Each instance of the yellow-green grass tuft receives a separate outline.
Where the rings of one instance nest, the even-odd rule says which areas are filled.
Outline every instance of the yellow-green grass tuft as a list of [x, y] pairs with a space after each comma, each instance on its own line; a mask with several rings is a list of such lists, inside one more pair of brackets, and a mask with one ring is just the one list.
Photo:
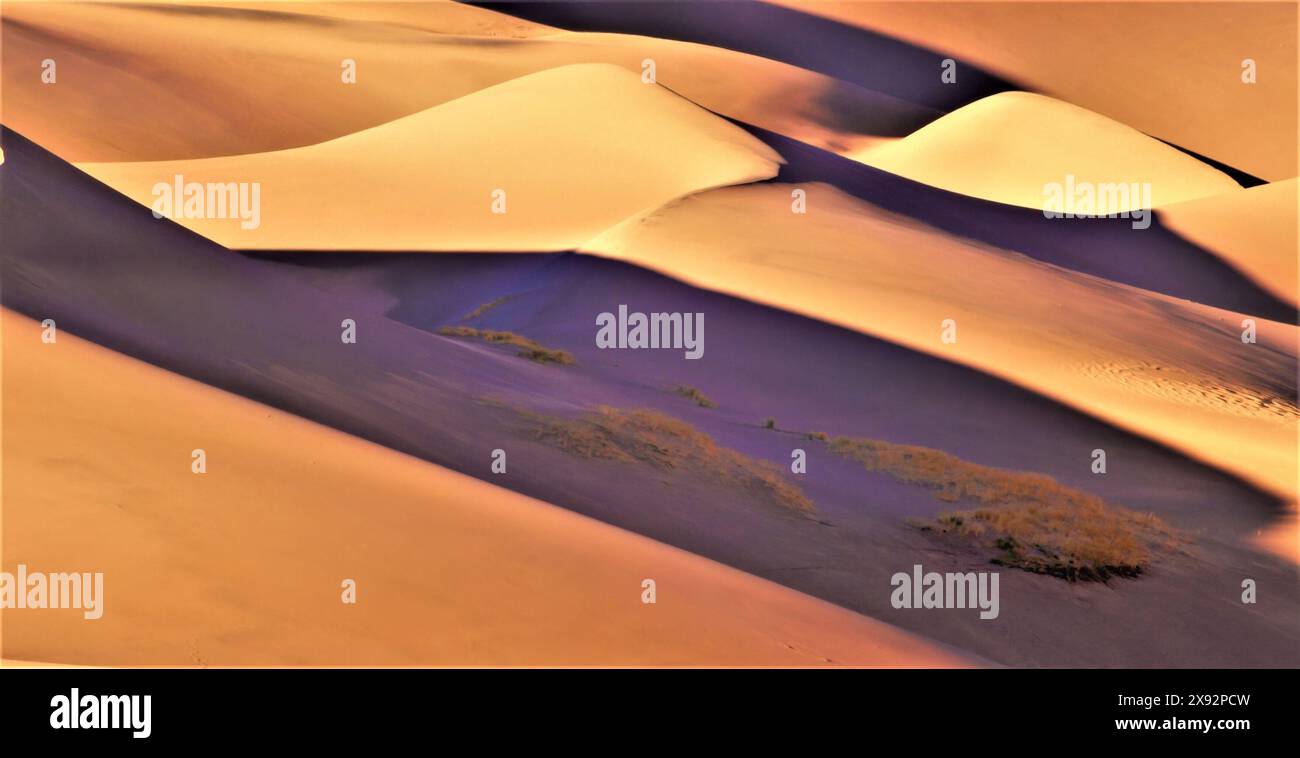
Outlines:
[[520, 348], [517, 355], [536, 362], [569, 365], [575, 362], [571, 353], [563, 350], [548, 348], [532, 340], [512, 332], [483, 329], [464, 326], [447, 326], [439, 329], [438, 334], [451, 337], [480, 339], [487, 342], [512, 345]]
[[898, 480], [931, 488], [938, 499], [949, 502], [965, 500], [982, 504], [974, 509], [945, 512], [922, 528], [967, 538], [995, 553], [995, 563], [1070, 579], [1103, 581], [1112, 576], [1135, 577], [1149, 566], [1153, 547], [1177, 545], [1179, 539], [1158, 517], [1109, 504], [1100, 497], [1067, 486], [1044, 474], [1009, 470], [975, 464], [936, 449], [861, 438], [833, 437], [826, 441], [830, 451], [860, 463], [869, 470], [885, 473]]
[[623, 409], [601, 406], [577, 418], [567, 418], [525, 413], [536, 438], [545, 444], [583, 458], [600, 459], [647, 465], [661, 471], [680, 471], [698, 473], [706, 480], [738, 487], [757, 498], [806, 514], [815, 513], [815, 507], [798, 486], [788, 481], [780, 468], [769, 462], [754, 459], [737, 451], [720, 446], [708, 435], [685, 422], [654, 410], [644, 409]]
[[687, 385], [679, 385], [673, 390], [678, 394], [694, 402], [701, 407], [708, 408], [713, 408], [717, 407], [716, 403], [697, 388]]

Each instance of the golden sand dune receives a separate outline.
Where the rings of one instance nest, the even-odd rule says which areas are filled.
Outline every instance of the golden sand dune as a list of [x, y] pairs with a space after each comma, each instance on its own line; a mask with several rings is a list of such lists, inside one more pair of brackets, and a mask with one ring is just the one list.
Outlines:
[[1159, 209], [1158, 215], [1165, 224], [1189, 240], [1213, 252], [1279, 297], [1291, 303], [1300, 301], [1297, 291], [1297, 209], [1300, 202], [1297, 191], [1300, 180], [1291, 179], [1246, 189], [1237, 189], [1224, 194], [1176, 204]]
[[[3, 24], [5, 123], [69, 161], [126, 161], [187, 159], [270, 151], [315, 144], [400, 118], [496, 84], [550, 68], [579, 63], [611, 63], [641, 75], [646, 59], [654, 60], [657, 81], [709, 109], [837, 151], [861, 148], [876, 140], [852, 125], [864, 123], [864, 110], [895, 102], [819, 74], [759, 57], [701, 45], [629, 35], [569, 33], [458, 3], [260, 3], [197, 4], [6, 4]], [[55, 61], [56, 83], [41, 82], [42, 61]], [[343, 60], [356, 61], [355, 84], [343, 84]]]
[[[520, 39], [540, 37], [562, 31], [552, 27], [451, 0], [350, 0], [342, 2], [307, 0], [273, 0], [269, 2], [210, 2], [206, 0], [185, 0], [185, 4], [285, 13], [296, 13], [352, 21], [373, 21], [407, 26], [443, 34]], [[130, 0], [153, 5], [159, 0]]]
[[1241, 188], [1227, 175], [1198, 160], [1126, 126], [1074, 105], [1031, 93], [1005, 92], [976, 101], [931, 123], [904, 138], [850, 154], [859, 161], [914, 180], [959, 193], [1007, 204], [1043, 209], [1051, 195], [1044, 188], [1051, 184], [1072, 195], [1064, 186], [1151, 184], [1149, 196], [1125, 186], [1123, 199], [1102, 204], [1099, 192], [1095, 215], [1152, 207]]
[[[947, 52], [1025, 86], [1060, 98], [1267, 180], [1289, 179], [1297, 175], [1297, 11], [1295, 3], [1110, 2], [1081, 3], [1035, 2], [840, 2], [809, 0], [770, 0], [876, 31], [931, 49]], [[1253, 84], [1243, 83], [1243, 60], [1254, 60], [1256, 76]]]
[[[582, 250], [637, 263], [692, 283], [825, 320], [983, 370], [1161, 442], [1290, 498], [1297, 488], [1297, 408], [1287, 389], [1294, 386], [1297, 329], [1287, 325], [1261, 321], [1259, 344], [1241, 343], [1241, 316], [1060, 269], [1014, 253], [981, 247], [884, 212], [822, 184], [807, 185], [807, 215], [790, 213], [791, 185], [766, 184], [701, 193], [607, 232]], [[942, 339], [945, 319], [955, 321], [957, 342], [947, 345]]]
[[[54, 345], [43, 344], [35, 321], [4, 311], [4, 570], [22, 563], [34, 571], [103, 571], [104, 614], [90, 622], [77, 610], [3, 612], [5, 659], [81, 664], [234, 665], [612, 664], [775, 664], [956, 665], [961, 657], [889, 626], [727, 567], [466, 476], [454, 473], [113, 353], [63, 332]], [[190, 473], [193, 448], [207, 452], [207, 473]], [[356, 580], [356, 605], [340, 602], [344, 579]], [[642, 580], [656, 581], [657, 603], [642, 604]]]
[[747, 132], [656, 85], [643, 84], [638, 76], [613, 65], [588, 64], [563, 67], [523, 77], [399, 120], [315, 146], [262, 154], [173, 162], [78, 164], [89, 174], [147, 206], [154, 201], [153, 187], [180, 174], [188, 182], [260, 182], [260, 227], [247, 229], [239, 218], [177, 219], [193, 230], [228, 247], [251, 249], [435, 250], [549, 251], [572, 248], [619, 221], [696, 190], [775, 176], [780, 156]]

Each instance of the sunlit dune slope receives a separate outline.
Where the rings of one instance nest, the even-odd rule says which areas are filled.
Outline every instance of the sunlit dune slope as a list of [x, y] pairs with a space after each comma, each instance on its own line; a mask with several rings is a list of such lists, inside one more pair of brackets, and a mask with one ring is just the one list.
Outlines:
[[[204, 6], [304, 14], [343, 20], [381, 22], [418, 28], [437, 33], [520, 39], [544, 36], [561, 31], [556, 28], [479, 8], [452, 0], [351, 0], [342, 2], [307, 0], [272, 0], [268, 2], [205, 2], [201, 0], [185, 0], [185, 4]], [[131, 0], [153, 5], [158, 0]]]
[[1159, 216], [1166, 225], [1191, 241], [1213, 252], [1239, 269], [1262, 286], [1291, 303], [1297, 302], [1297, 237], [1298, 179], [1291, 179], [1246, 189], [1237, 189], [1224, 194], [1176, 204], [1160, 209]]
[[1155, 206], [1239, 189], [1239, 185], [1225, 174], [1200, 161], [1124, 125], [1065, 102], [1026, 92], [1005, 92], [985, 98], [945, 116], [902, 139], [852, 154], [853, 158], [886, 171], [947, 190], [1007, 204], [1044, 209], [1048, 183], [1064, 187], [1070, 175], [1072, 184], [1151, 184], [1149, 205], [1143, 192], [1126, 191], [1122, 202], [1098, 203], [1096, 215]]
[[[791, 185], [767, 184], [702, 193], [611, 230], [582, 249], [633, 262], [699, 285], [813, 316], [987, 371], [1237, 474], [1282, 496], [1293, 497], [1297, 486], [1296, 328], [1261, 320], [1259, 344], [1241, 343], [1241, 316], [1065, 270], [1015, 254], [981, 246], [885, 213], [823, 184], [807, 185], [807, 215], [791, 213]], [[957, 343], [941, 341], [944, 319], [955, 320]]]
[[[1160, 2], [850, 2], [767, 0], [872, 30], [969, 60], [983, 69], [1109, 117], [1127, 125], [1265, 179], [1285, 180], [1297, 175], [1297, 11], [1294, 3]], [[1242, 81], [1244, 59], [1254, 60], [1257, 74], [1253, 85]]]
[[[611, 63], [641, 75], [645, 60], [654, 60], [656, 81], [712, 110], [839, 152], [862, 148], [882, 137], [901, 137], [939, 114], [833, 78], [760, 57], [702, 45], [617, 34], [573, 34], [457, 3], [263, 3], [176, 4], [7, 4], [2, 25], [6, 123], [69, 161], [125, 161], [190, 159], [270, 151], [315, 144], [384, 123], [515, 78], [554, 67], [580, 63]], [[42, 83], [42, 60], [56, 61], [57, 82]], [[343, 61], [355, 61], [355, 84], [343, 83]]]
[[[489, 484], [428, 464], [121, 356], [62, 332], [54, 345], [42, 343], [38, 323], [4, 311], [5, 569], [104, 572], [104, 617], [87, 622], [79, 610], [4, 613], [3, 655], [10, 659], [82, 664], [238, 665], [243, 664], [788, 664], [953, 665], [962, 658], [890, 626], [689, 554]], [[190, 473], [192, 449], [207, 453], [207, 473]], [[340, 601], [344, 579], [356, 580], [356, 605]], [[657, 603], [642, 604], [642, 580], [656, 581]]]
[[316, 146], [263, 154], [174, 162], [80, 164], [79, 168], [145, 205], [152, 205], [154, 185], [179, 175], [192, 182], [260, 182], [260, 227], [245, 230], [239, 218], [176, 219], [195, 231], [230, 248], [345, 250], [559, 250], [572, 248], [619, 221], [684, 194], [706, 188], [767, 178], [776, 174], [779, 155], [745, 131], [658, 86], [643, 84], [637, 75], [609, 64], [567, 66], [526, 76], [400, 120]]

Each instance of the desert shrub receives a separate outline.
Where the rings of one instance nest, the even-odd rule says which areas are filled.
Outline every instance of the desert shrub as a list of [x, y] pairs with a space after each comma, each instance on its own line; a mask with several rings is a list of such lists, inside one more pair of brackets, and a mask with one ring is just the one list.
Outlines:
[[967, 500], [981, 504], [975, 509], [945, 512], [924, 528], [969, 539], [995, 553], [994, 563], [1076, 580], [1104, 580], [1112, 576], [1137, 576], [1149, 563], [1153, 546], [1178, 544], [1178, 537], [1157, 517], [1112, 505], [1095, 495], [1063, 485], [1048, 475], [990, 467], [973, 463], [936, 449], [863, 438], [833, 437], [826, 442], [831, 451], [862, 464], [868, 470], [885, 473], [901, 481], [931, 488], [938, 499], [948, 502]]
[[673, 390], [678, 394], [691, 400], [701, 407], [708, 408], [715, 408], [717, 404], [698, 389], [694, 387], [686, 385], [679, 385]]
[[815, 507], [798, 486], [788, 481], [780, 468], [769, 462], [754, 459], [734, 450], [720, 446], [708, 435], [685, 422], [654, 410], [642, 409], [629, 410], [602, 406], [575, 419], [525, 413], [535, 438], [547, 445], [581, 457], [647, 465], [661, 471], [694, 472], [706, 480], [740, 487], [759, 498], [804, 513], [815, 513]]

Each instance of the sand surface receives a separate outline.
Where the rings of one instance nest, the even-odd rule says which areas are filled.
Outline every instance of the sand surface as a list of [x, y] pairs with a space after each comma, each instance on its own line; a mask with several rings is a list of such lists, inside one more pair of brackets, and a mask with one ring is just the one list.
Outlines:
[[1290, 179], [1160, 208], [1159, 215], [1169, 228], [1227, 260], [1263, 286], [1290, 302], [1297, 302], [1298, 271], [1297, 212], [1300, 201], [1297, 192], [1300, 180]]
[[611, 225], [691, 191], [772, 177], [781, 158], [754, 136], [659, 86], [643, 84], [637, 75], [607, 63], [560, 67], [511, 80], [420, 113], [318, 145], [270, 153], [186, 161], [78, 164], [80, 169], [147, 206], [155, 201], [154, 186], [180, 175], [188, 182], [260, 182], [260, 225], [247, 230], [241, 218], [177, 218], [181, 224], [227, 247], [245, 249], [396, 250], [560, 250], [574, 248]]
[[[113, 353], [64, 332], [53, 345], [42, 344], [40, 324], [4, 310], [4, 569], [102, 571], [105, 575], [105, 616], [89, 622], [76, 610], [4, 612], [3, 649], [5, 658], [91, 665], [591, 665], [610, 664], [957, 665], [964, 659], [907, 633], [740, 572], [469, 477], [457, 474]], [[207, 452], [208, 473], [192, 474], [190, 452], [200, 446]], [[357, 581], [357, 604], [341, 603], [341, 580]], [[657, 603], [641, 603], [641, 581], [657, 581]]]
[[[1240, 186], [1225, 174], [1196, 159], [1123, 124], [1062, 101], [1026, 92], [1005, 92], [983, 99], [944, 116], [902, 139], [849, 154], [854, 159], [916, 181], [974, 197], [1041, 210], [1047, 208], [1047, 185], [1065, 187], [1068, 176], [1074, 187], [1091, 184], [1096, 194], [1096, 209], [1089, 207], [1085, 215], [1102, 215], [1152, 207], [1235, 190]], [[1116, 197], [1095, 187], [1114, 183], [1123, 186], [1123, 194]], [[1140, 192], [1131, 188], [1133, 184], [1150, 186]], [[1077, 206], [1057, 205], [1054, 210], [1069, 210]]]
[[[790, 213], [791, 186], [768, 184], [702, 193], [623, 225], [592, 241], [583, 249], [665, 272], [694, 284], [742, 296], [889, 339], [912, 348], [977, 367], [1166, 444], [1293, 499], [1297, 488], [1295, 378], [1296, 328], [1264, 321], [1265, 338], [1249, 346], [1240, 341], [1242, 315], [1180, 301], [1036, 262], [1026, 257], [966, 242], [904, 218], [887, 214], [825, 185], [807, 185], [808, 213]], [[956, 344], [941, 341], [945, 318], [957, 322]]]
[[[1101, 2], [1090, 3], [1024, 2], [821, 2], [814, 0], [772, 0], [777, 3], [939, 50], [1040, 92], [1057, 97], [1269, 181], [1287, 179], [1297, 175], [1297, 77], [1296, 6], [1288, 3]], [[1257, 73], [1254, 85], [1242, 82], [1242, 60], [1254, 59]]]
[[[862, 148], [879, 139], [901, 136], [939, 115], [937, 111], [777, 61], [710, 46], [635, 35], [570, 33], [457, 2], [261, 3], [6, 4], [3, 28], [6, 123], [68, 160], [93, 162], [187, 159], [270, 151], [315, 144], [406, 116], [505, 81], [563, 65], [607, 62], [641, 76], [645, 61], [653, 60], [656, 81], [716, 112], [787, 133], [836, 151]], [[45, 85], [38, 76], [45, 59], [57, 61], [58, 83]], [[355, 84], [342, 83], [343, 60], [356, 62]]]
[[[299, 251], [271, 257], [236, 254], [176, 225], [151, 219], [147, 210], [9, 131], [6, 163], [0, 171], [0, 218], [12, 252], [4, 258], [4, 301], [35, 320], [54, 316], [65, 331], [182, 375], [742, 570], [999, 663], [1014, 665], [1276, 665], [1300, 651], [1294, 565], [1260, 551], [1253, 538], [1284, 515], [1278, 500], [1222, 472], [985, 372], [844, 328], [683, 284], [635, 265], [578, 254], [315, 254]], [[800, 432], [814, 430], [932, 447], [980, 464], [1039, 472], [1126, 506], [1154, 513], [1194, 539], [1187, 553], [1161, 557], [1142, 581], [1080, 586], [1020, 571], [1003, 573], [1004, 613], [993, 623], [961, 609], [921, 614], [890, 607], [890, 575], [920, 561], [937, 570], [983, 570], [989, 555], [933, 538], [910, 524], [953, 507], [925, 487], [908, 485], [827, 452]], [[538, 440], [521, 413], [572, 416], [601, 405], [658, 410], [695, 427], [737, 453], [784, 468], [794, 446], [809, 446], [809, 476], [788, 475], [816, 505], [814, 518], [770, 502], [704, 466], [662, 468], [578, 456]], [[707, 313], [707, 357], [693, 362], [650, 351], [600, 351], [592, 342], [592, 314], [622, 302], [635, 310]], [[514, 332], [574, 354], [576, 363], [559, 367], [521, 359], [511, 349], [439, 334], [440, 326], [466, 323]], [[1243, 574], [1275, 588], [1245, 614], [1223, 614]], [[720, 405], [701, 408], [671, 390], [680, 383], [699, 387]], [[1106, 449], [1112, 467], [1104, 477], [1089, 472], [1090, 450]], [[508, 482], [490, 472], [490, 452], [509, 449]], [[339, 319], [357, 319], [358, 343], [340, 344]], [[1168, 630], [1155, 648], [1144, 633], [1153, 625]]]

